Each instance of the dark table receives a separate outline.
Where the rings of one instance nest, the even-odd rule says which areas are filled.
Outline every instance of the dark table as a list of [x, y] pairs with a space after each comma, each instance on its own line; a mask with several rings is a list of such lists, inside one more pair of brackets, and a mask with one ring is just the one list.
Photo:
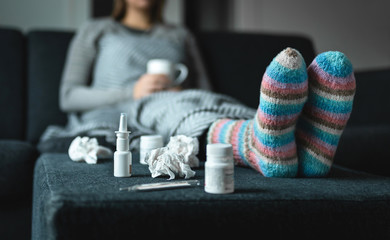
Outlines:
[[200, 180], [202, 186], [176, 189], [142, 192], [123, 192], [118, 189], [136, 184], [166, 181], [168, 177], [152, 178], [147, 166], [139, 164], [138, 154], [133, 154], [133, 175], [129, 178], [117, 178], [113, 176], [113, 163], [111, 159], [101, 160], [95, 165], [89, 165], [83, 162], [74, 162], [65, 154], [51, 154], [42, 154], [35, 165], [33, 201], [33, 239], [117, 239], [128, 238], [181, 236], [181, 238], [207, 237], [210, 233], [225, 236], [237, 234], [282, 237], [298, 236], [302, 238], [315, 236], [328, 237], [390, 237], [390, 178], [350, 170], [334, 165], [328, 178], [266, 178], [249, 168], [235, 167], [235, 192], [231, 194], [218, 195], [206, 193], [203, 188], [204, 180], [204, 164], [195, 169], [196, 173], [194, 179]]

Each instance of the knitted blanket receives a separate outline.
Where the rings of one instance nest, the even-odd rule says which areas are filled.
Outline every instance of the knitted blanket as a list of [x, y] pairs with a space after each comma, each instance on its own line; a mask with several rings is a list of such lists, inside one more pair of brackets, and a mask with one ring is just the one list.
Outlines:
[[238, 101], [228, 96], [203, 90], [187, 90], [179, 92], [162, 92], [156, 93], [136, 101], [133, 100], [103, 108], [97, 109], [80, 114], [69, 114], [68, 124], [64, 127], [60, 126], [49, 126], [41, 137], [41, 142], [60, 137], [75, 137], [81, 135], [104, 135], [108, 142], [115, 143], [115, 135], [114, 131], [118, 130], [120, 113], [124, 112], [128, 114], [128, 119], [129, 129], [133, 132], [130, 135], [130, 144], [131, 150], [139, 150], [139, 136], [147, 134], [159, 134], [163, 136], [165, 143], [169, 142], [169, 137], [181, 134], [192, 137], [199, 137], [206, 131], [213, 122], [221, 118], [244, 119], [252, 119], [257, 111], [242, 104]]

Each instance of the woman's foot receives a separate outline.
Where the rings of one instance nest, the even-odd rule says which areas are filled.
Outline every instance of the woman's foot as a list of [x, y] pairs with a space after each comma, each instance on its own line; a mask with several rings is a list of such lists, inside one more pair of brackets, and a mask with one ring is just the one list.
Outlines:
[[318, 55], [308, 67], [309, 83], [309, 95], [308, 100], [304, 107], [302, 115], [298, 121], [296, 133], [299, 162], [299, 176], [319, 177], [327, 175], [331, 167], [338, 143], [341, 135], [351, 113], [356, 85], [352, 65], [346, 56], [340, 52], [330, 51]]
[[295, 141], [295, 125], [305, 103], [307, 98], [308, 85], [306, 67], [304, 60], [301, 55], [296, 49], [288, 48], [278, 54], [269, 65], [263, 77], [260, 94], [260, 101], [258, 109], [254, 119], [248, 120], [243, 120], [221, 119], [213, 123], [208, 132], [208, 143], [232, 143], [236, 164], [250, 166], [260, 172], [265, 176], [274, 177], [296, 177], [298, 170], [298, 166], [297, 151]]

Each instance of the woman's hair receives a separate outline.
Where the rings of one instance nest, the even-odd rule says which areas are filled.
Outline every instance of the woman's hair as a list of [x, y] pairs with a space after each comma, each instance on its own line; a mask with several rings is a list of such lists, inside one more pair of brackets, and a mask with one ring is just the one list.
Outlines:
[[[119, 21], [123, 19], [125, 17], [127, 8], [126, 0], [114, 0], [113, 10], [111, 15], [115, 20]], [[155, 0], [155, 3], [151, 10], [151, 22], [163, 22], [162, 12], [163, 10], [164, 0]]]

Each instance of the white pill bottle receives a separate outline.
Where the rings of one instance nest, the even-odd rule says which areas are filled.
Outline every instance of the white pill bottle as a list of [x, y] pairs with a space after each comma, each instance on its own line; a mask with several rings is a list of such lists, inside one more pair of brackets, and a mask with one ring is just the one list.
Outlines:
[[234, 192], [234, 166], [232, 144], [225, 144], [217, 143], [215, 144], [208, 144], [206, 150], [207, 159], [205, 165], [205, 184], [204, 188], [206, 192], [216, 194], [225, 194]]
[[145, 158], [147, 153], [157, 148], [160, 148], [164, 146], [163, 141], [163, 137], [160, 135], [145, 135], [140, 137], [140, 163], [145, 165], [147, 163]]

